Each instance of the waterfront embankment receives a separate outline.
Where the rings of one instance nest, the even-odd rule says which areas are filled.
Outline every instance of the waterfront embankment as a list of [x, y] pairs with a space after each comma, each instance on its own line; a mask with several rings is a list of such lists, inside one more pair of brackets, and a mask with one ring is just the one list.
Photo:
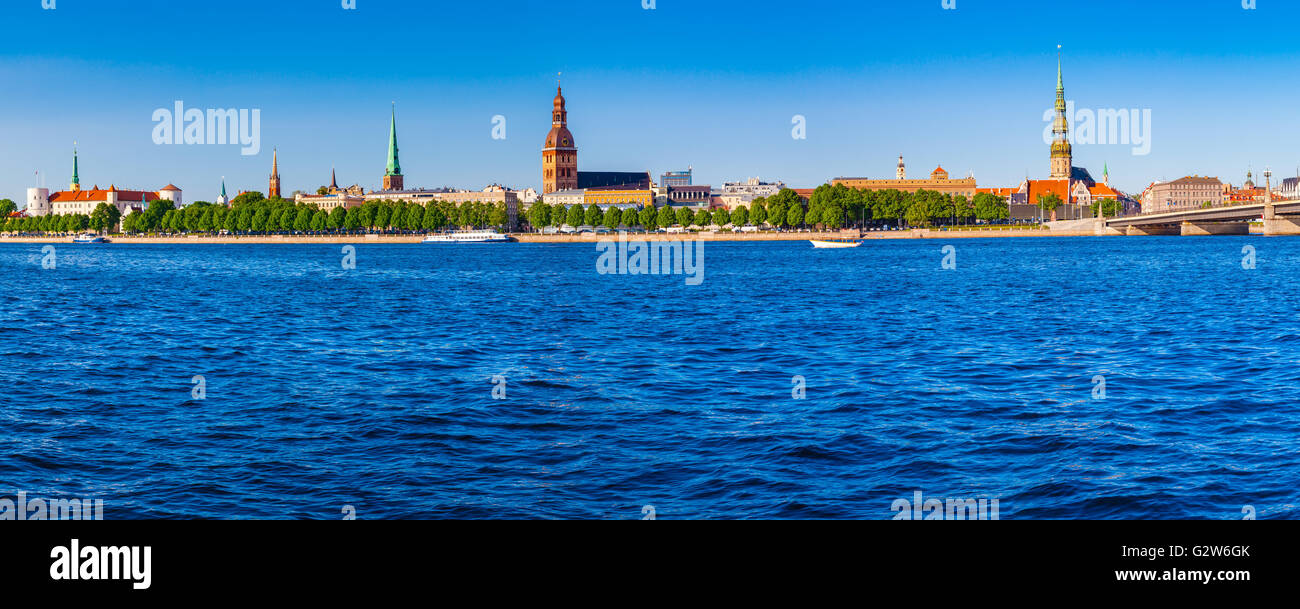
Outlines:
[[[1091, 231], [1063, 231], [1036, 229], [978, 229], [958, 230], [910, 229], [895, 231], [880, 231], [760, 232], [755, 233], [703, 232], [677, 234], [655, 233], [628, 233], [627, 238], [652, 241], [661, 240], [701, 239], [706, 241], [737, 242], [797, 241], [815, 239], [858, 238], [866, 240], [889, 239], [944, 239], [1024, 237], [1094, 236]], [[423, 235], [390, 235], [366, 234], [362, 235], [336, 235], [296, 236], [274, 235], [246, 236], [133, 236], [111, 235], [108, 239], [115, 244], [354, 244], [364, 243], [387, 244], [417, 244], [423, 239]], [[618, 238], [617, 233], [595, 234], [556, 234], [517, 233], [510, 235], [521, 243], [586, 243]], [[0, 243], [56, 243], [71, 242], [72, 236], [46, 236], [0, 237]]]

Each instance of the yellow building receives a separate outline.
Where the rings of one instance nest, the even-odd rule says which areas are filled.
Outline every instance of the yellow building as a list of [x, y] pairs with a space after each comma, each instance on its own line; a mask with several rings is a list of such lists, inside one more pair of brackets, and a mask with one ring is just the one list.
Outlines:
[[587, 206], [594, 204], [602, 206], [617, 204], [634, 204], [640, 207], [652, 206], [654, 199], [653, 190], [647, 189], [586, 189], [584, 201]]
[[845, 177], [834, 178], [831, 182], [832, 186], [842, 184], [846, 187], [873, 191], [894, 189], [905, 192], [914, 192], [920, 190], [935, 191], [953, 196], [961, 195], [972, 200], [977, 190], [975, 178], [950, 179], [947, 171], [940, 167], [931, 173], [929, 179], [907, 179], [901, 156], [897, 172], [898, 179], [880, 179]]

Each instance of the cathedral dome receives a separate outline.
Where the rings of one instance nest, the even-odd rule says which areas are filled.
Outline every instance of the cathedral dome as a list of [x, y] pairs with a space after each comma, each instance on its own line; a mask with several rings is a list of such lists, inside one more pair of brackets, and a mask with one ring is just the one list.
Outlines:
[[546, 139], [545, 148], [575, 148], [576, 146], [571, 132], [564, 126], [555, 126], [550, 131]]

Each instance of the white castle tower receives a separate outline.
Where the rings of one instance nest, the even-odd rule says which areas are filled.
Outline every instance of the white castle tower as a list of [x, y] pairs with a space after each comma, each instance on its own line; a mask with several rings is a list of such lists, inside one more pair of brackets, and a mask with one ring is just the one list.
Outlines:
[[159, 198], [173, 202], [175, 208], [179, 209], [184, 206], [181, 189], [172, 184], [168, 184], [158, 192]]
[[49, 199], [50, 192], [48, 188], [33, 187], [27, 189], [26, 212], [28, 216], [41, 216], [48, 215], [51, 211], [51, 205]]

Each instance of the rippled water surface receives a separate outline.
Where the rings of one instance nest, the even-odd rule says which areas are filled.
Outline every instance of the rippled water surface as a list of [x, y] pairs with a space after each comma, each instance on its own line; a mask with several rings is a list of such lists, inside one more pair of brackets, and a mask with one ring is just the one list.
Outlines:
[[[920, 490], [928, 497], [998, 498], [1002, 518], [1240, 518], [1247, 504], [1262, 518], [1295, 518], [1300, 477], [1300, 239], [1251, 237], [955, 240], [957, 269], [941, 270], [943, 241], [875, 241], [853, 250], [813, 250], [807, 242], [706, 244], [704, 283], [687, 286], [682, 276], [599, 276], [592, 244], [358, 245], [356, 270], [341, 269], [341, 245], [57, 245], [57, 269], [42, 270], [40, 244], [0, 244], [0, 495], [103, 497], [106, 518], [340, 518], [343, 505], [354, 505], [357, 518], [640, 518], [646, 504], [661, 518], [891, 518], [891, 502]], [[1242, 269], [1245, 244], [1257, 247], [1257, 269]], [[192, 400], [193, 376], [206, 378], [206, 400]], [[504, 375], [506, 400], [493, 400], [493, 375]], [[792, 399], [794, 376], [806, 378], [806, 399]], [[1093, 399], [1099, 374], [1105, 381], [1105, 399]]]

